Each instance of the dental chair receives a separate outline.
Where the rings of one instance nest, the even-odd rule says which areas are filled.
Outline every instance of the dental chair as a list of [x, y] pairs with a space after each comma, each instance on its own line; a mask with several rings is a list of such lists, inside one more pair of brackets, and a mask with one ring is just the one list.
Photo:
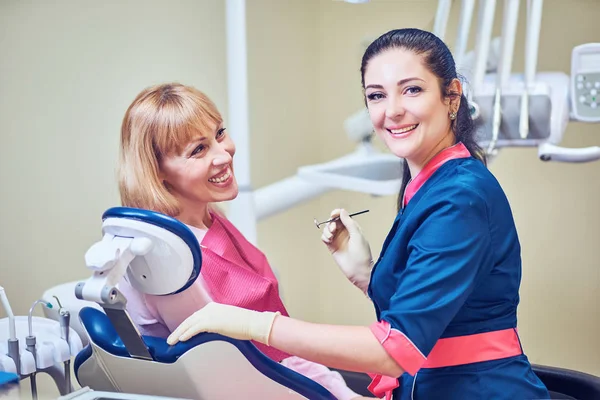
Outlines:
[[259, 351], [251, 342], [237, 340], [211, 333], [199, 334], [188, 341], [169, 346], [164, 338], [141, 335], [126, 310], [127, 300], [119, 290], [117, 283], [124, 277], [136, 290], [153, 295], [170, 295], [186, 290], [200, 276], [202, 259], [199, 243], [191, 231], [177, 220], [155, 212], [130, 208], [118, 207], [107, 210], [103, 216], [103, 238], [88, 250], [85, 257], [87, 266], [94, 271], [92, 277], [75, 285], [75, 296], [80, 300], [95, 303], [101, 307], [83, 307], [79, 313], [79, 319], [89, 343], [77, 356], [74, 363], [75, 376], [82, 387], [89, 387], [94, 391], [123, 393], [123, 399], [133, 398], [126, 395], [149, 395], [202, 400], [225, 399], [273, 400], [288, 399], [335, 400], [334, 396], [319, 384], [272, 360]]

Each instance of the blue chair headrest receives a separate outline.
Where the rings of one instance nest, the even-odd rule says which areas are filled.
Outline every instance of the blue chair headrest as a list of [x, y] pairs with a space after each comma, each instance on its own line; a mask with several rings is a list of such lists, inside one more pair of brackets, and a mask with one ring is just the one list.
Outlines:
[[191, 252], [193, 259], [193, 271], [187, 283], [177, 291], [169, 294], [174, 294], [182, 292], [191, 286], [200, 274], [202, 262], [202, 256], [199, 243], [196, 237], [193, 233], [186, 225], [174, 218], [157, 212], [142, 209], [126, 207], [114, 207], [105, 211], [102, 217], [103, 221], [109, 218], [120, 218], [137, 220], [143, 222], [148, 223], [167, 230], [181, 238], [188, 246]]

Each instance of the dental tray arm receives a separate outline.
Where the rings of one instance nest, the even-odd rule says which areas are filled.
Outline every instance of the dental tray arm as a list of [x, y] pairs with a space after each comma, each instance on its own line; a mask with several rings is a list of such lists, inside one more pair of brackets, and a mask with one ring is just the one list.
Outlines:
[[581, 148], [569, 148], [561, 147], [548, 143], [541, 144], [538, 149], [538, 156], [543, 161], [553, 161], [575, 163], [579, 163], [590, 162], [600, 160], [600, 147], [596, 146]]

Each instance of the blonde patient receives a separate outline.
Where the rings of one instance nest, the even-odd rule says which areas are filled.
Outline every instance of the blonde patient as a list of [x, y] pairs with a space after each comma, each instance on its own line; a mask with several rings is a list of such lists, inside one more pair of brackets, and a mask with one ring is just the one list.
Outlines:
[[[212, 301], [258, 311], [270, 311], [288, 315], [279, 295], [278, 283], [264, 254], [250, 243], [244, 237], [212, 204], [233, 199], [239, 194], [233, 166], [235, 146], [215, 105], [205, 94], [192, 87], [172, 83], [150, 87], [142, 91], [129, 107], [122, 122], [119, 170], [119, 188], [123, 206], [152, 210], [174, 217], [189, 227], [201, 245], [203, 261], [201, 275], [192, 286], [180, 293], [168, 296], [153, 296], [140, 293], [124, 280], [118, 285], [128, 300], [127, 309], [142, 334], [165, 338], [187, 318]], [[322, 365], [293, 356], [254, 340], [256, 347], [275, 361], [319, 383], [340, 400], [365, 399], [348, 388], [341, 375]]]

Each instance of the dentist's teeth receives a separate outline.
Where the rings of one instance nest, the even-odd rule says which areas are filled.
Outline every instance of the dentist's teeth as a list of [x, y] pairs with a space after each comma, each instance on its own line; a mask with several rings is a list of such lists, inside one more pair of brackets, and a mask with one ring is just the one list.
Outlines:
[[399, 134], [407, 132], [416, 128], [418, 124], [416, 124], [400, 129], [390, 129], [390, 132], [393, 134]]
[[213, 178], [207, 179], [210, 181], [208, 182], [216, 183], [220, 183], [226, 181], [231, 175], [230, 170], [228, 170], [223, 176], [217, 178]]

